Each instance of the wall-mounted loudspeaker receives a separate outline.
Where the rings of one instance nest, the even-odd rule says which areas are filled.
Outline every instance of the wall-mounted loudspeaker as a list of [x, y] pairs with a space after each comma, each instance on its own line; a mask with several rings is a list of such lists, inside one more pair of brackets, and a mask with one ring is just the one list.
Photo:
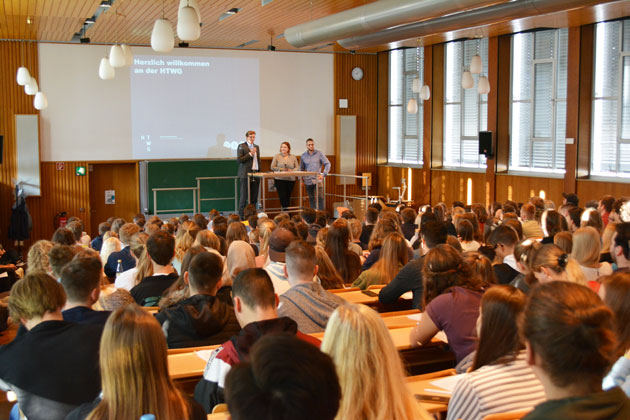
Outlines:
[[479, 154], [482, 154], [486, 156], [486, 158], [492, 158], [494, 155], [493, 145], [492, 132], [490, 131], [479, 131]]

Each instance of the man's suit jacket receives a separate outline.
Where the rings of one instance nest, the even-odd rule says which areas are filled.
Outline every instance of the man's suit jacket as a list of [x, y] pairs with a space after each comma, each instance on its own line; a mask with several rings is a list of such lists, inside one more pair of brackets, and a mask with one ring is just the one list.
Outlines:
[[[238, 175], [239, 178], [246, 178], [248, 173], [252, 171], [253, 157], [249, 154], [250, 150], [249, 146], [247, 142], [244, 142], [238, 145], [237, 152], [237, 158], [239, 162]], [[260, 170], [261, 166], [259, 146], [255, 145], [256, 152], [256, 156], [258, 163], [258, 169]]]

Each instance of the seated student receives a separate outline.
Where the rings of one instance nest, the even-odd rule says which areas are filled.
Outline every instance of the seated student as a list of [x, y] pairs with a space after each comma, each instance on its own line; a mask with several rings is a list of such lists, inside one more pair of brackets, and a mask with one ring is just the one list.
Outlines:
[[472, 275], [472, 271], [463, 261], [462, 256], [449, 245], [438, 245], [426, 254], [423, 272], [424, 292], [424, 305], [425, 311], [420, 322], [411, 330], [410, 341], [412, 348], [429, 343], [435, 334], [442, 330], [446, 333], [450, 345], [458, 362], [475, 349], [475, 336], [474, 331], [485, 283], [480, 279]]
[[[185, 279], [185, 275], [188, 271], [191, 261], [197, 254], [209, 252], [206, 249], [200, 246], [192, 246], [186, 253], [182, 261], [182, 266], [177, 280], [167, 289], [163, 293], [159, 303], [160, 310], [162, 310], [173, 305], [174, 305], [190, 296], [190, 291], [189, 284]], [[232, 304], [230, 299], [227, 303]]]
[[509, 284], [519, 273], [514, 255], [514, 248], [518, 241], [518, 235], [514, 229], [503, 224], [496, 227], [489, 236], [486, 243], [494, 248], [496, 257], [493, 266], [497, 280], [499, 284]]
[[497, 285], [488, 289], [484, 294], [477, 323], [477, 334], [479, 338], [476, 352], [471, 353], [474, 357], [470, 374], [463, 376], [458, 382], [450, 399], [447, 414], [447, 420], [455, 419], [480, 420], [489, 414], [513, 411], [530, 410], [537, 404], [545, 400], [544, 388], [527, 363], [525, 349], [518, 335], [518, 319], [524, 308], [526, 299], [525, 294], [511, 286]]
[[119, 309], [113, 313], [106, 325], [100, 346], [100, 361], [103, 392], [94, 401], [82, 405], [69, 414], [66, 420], [83, 420], [87, 418], [93, 420], [140, 419], [143, 414], [154, 413], [158, 419], [180, 419], [205, 420], [207, 416], [201, 407], [195, 401], [188, 397], [175, 386], [168, 373], [167, 350], [163, 335], [158, 324], [153, 317], [135, 305], [129, 305]]
[[53, 277], [58, 280], [61, 278], [61, 273], [65, 265], [69, 263], [73, 258], [76, 253], [76, 250], [74, 246], [62, 245], [57, 245], [53, 246], [51, 250], [48, 253], [48, 257]]
[[332, 359], [312, 346], [294, 337], [287, 335], [274, 336], [266, 336], [260, 339], [254, 347], [250, 360], [234, 367], [226, 377], [226, 398], [230, 411], [230, 415], [233, 420], [287, 419], [316, 420], [333, 420], [338, 412], [341, 395], [338, 379]]
[[98, 349], [102, 328], [94, 325], [82, 325], [64, 321], [61, 312], [66, 300], [63, 287], [49, 275], [39, 272], [28, 275], [13, 286], [9, 300], [9, 310], [12, 318], [21, 322], [28, 330], [25, 334], [19, 335], [10, 343], [0, 347], [0, 388], [6, 391], [11, 390], [17, 394], [19, 408], [29, 420], [63, 420], [70, 411], [80, 404], [91, 401], [100, 393]]
[[150, 258], [153, 269], [153, 275], [143, 278], [142, 281], [131, 289], [131, 293], [137, 303], [142, 306], [157, 306], [164, 291], [167, 289], [177, 280], [178, 276], [171, 263], [174, 257], [175, 240], [173, 236], [164, 231], [159, 231], [150, 236], [146, 246], [148, 257]]
[[131, 256], [130, 243], [132, 236], [140, 231], [140, 229], [135, 223], [126, 223], [119, 229], [119, 237], [121, 244], [123, 247], [120, 251], [111, 253], [108, 258], [104, 268], [106, 276], [111, 279], [115, 278], [118, 260], [121, 260], [123, 269], [125, 271], [134, 267], [136, 262], [134, 258]]
[[457, 231], [457, 235], [461, 245], [463, 252], [476, 251], [479, 249], [480, 245], [474, 238], [474, 233], [473, 226], [471, 222], [467, 220], [461, 220], [458, 224]]
[[547, 244], [541, 246], [532, 256], [529, 266], [538, 283], [546, 283], [552, 281], [567, 281], [587, 285], [586, 279], [578, 263], [557, 246], [551, 244]]
[[[395, 212], [383, 212], [374, 229], [368, 245], [368, 248], [370, 252], [361, 266], [362, 271], [368, 270], [379, 258], [381, 249], [384, 241], [388, 234], [395, 232], [402, 234], [400, 223]], [[408, 259], [410, 260], [414, 258], [414, 254], [412, 249], [408, 246]]]
[[379, 211], [374, 206], [370, 205], [367, 210], [365, 214], [365, 220], [362, 231], [360, 237], [360, 242], [363, 250], [367, 250], [368, 246], [374, 227], [378, 221]]
[[[147, 276], [148, 275], [139, 275], [139, 271], [149, 271], [149, 265], [146, 260], [146, 256], [141, 262], [142, 254], [146, 252], [146, 245], [149, 235], [143, 232], [138, 232], [131, 237], [130, 244], [130, 254], [135, 261], [134, 267], [125, 271], [116, 277], [114, 284], [116, 288], [129, 291], [136, 285], [138, 281]], [[140, 266], [144, 263], [143, 267]]]
[[103, 222], [98, 225], [98, 236], [92, 240], [90, 246], [95, 250], [100, 252], [103, 242], [103, 235], [111, 229], [111, 224], [110, 224], [106, 222]]
[[184, 281], [189, 285], [189, 297], [182, 300], [156, 314], [158, 320], [166, 337], [169, 348], [180, 348], [219, 344], [240, 331], [233, 307], [218, 299], [216, 294], [221, 285], [221, 278], [223, 270], [223, 263], [221, 257], [209, 252], [202, 252], [192, 258], [187, 271], [184, 275]]
[[408, 247], [407, 242], [401, 233], [394, 232], [387, 235], [382, 246], [378, 261], [369, 269], [361, 273], [353, 283], [351, 287], [357, 287], [363, 290], [372, 285], [387, 285], [397, 275], [401, 268], [407, 264], [408, 260]]
[[529, 238], [539, 239], [543, 237], [543, 231], [540, 224], [536, 218], [536, 207], [530, 203], [526, 203], [521, 207], [520, 214], [522, 225], [524, 239], [531, 239]]
[[234, 302], [234, 310], [239, 323], [243, 329], [238, 335], [232, 337], [219, 348], [214, 350], [205, 369], [203, 377], [196, 386], [194, 394], [195, 400], [203, 406], [208, 414], [216, 404], [225, 403], [224, 394], [224, 383], [225, 377], [234, 364], [248, 359], [251, 348], [258, 339], [267, 334], [277, 335], [282, 334], [296, 335], [300, 339], [307, 341], [318, 347], [320, 341], [299, 332], [297, 324], [289, 318], [285, 317], [278, 318], [277, 310], [278, 298], [274, 292], [271, 280], [264, 270], [256, 268], [252, 268], [239, 273], [233, 282], [232, 291]]
[[69, 229], [65, 227], [58, 227], [53, 234], [51, 240], [54, 244], [58, 244], [71, 246], [75, 245], [75, 241], [73, 233]]
[[555, 235], [561, 232], [567, 231], [568, 227], [565, 218], [558, 212], [554, 210], [545, 210], [541, 216], [541, 226], [544, 236], [541, 243], [545, 244], [550, 243], [554, 243]]
[[[424, 255], [422, 257], [410, 260], [398, 273], [391, 282], [380, 291], [379, 296], [379, 302], [386, 304], [391, 304], [396, 302], [400, 296], [411, 290], [413, 294], [412, 308], [422, 309], [423, 291], [422, 273], [424, 262]], [[432, 249], [438, 245], [446, 243], [447, 237], [447, 229], [444, 223], [435, 221], [430, 221], [421, 226], [422, 248], [426, 250]]]
[[416, 211], [412, 208], [408, 207], [403, 209], [401, 213], [403, 223], [401, 225], [401, 229], [404, 236], [406, 240], [410, 240], [414, 235], [418, 226], [415, 222], [417, 215]]
[[339, 307], [334, 311], [328, 323], [321, 348], [323, 352], [331, 356], [336, 367], [342, 392], [342, 398], [337, 419], [385, 420], [401, 420], [434, 419], [424, 409], [420, 408], [406, 386], [404, 370], [400, 358], [382, 318], [373, 310], [363, 305], [346, 304]]
[[525, 341], [528, 362], [544, 386], [547, 401], [539, 404], [523, 420], [556, 419], [621, 420], [630, 418], [630, 401], [620, 388], [602, 391], [602, 380], [615, 357], [616, 343], [612, 313], [591, 289], [584, 286], [563, 281], [554, 281], [532, 289], [520, 328]]
[[607, 262], [600, 262], [601, 239], [596, 230], [592, 227], [583, 227], [574, 232], [572, 240], [572, 249], [571, 256], [580, 266], [581, 270], [589, 284], [596, 292], [599, 288], [598, 278], [612, 274], [612, 266]]
[[292, 232], [285, 228], [276, 228], [270, 235], [268, 243], [268, 258], [263, 268], [269, 275], [274, 286], [275, 293], [280, 295], [288, 290], [290, 286], [285, 273], [286, 253], [287, 248], [296, 238]]
[[606, 376], [603, 381], [603, 389], [608, 390], [617, 386], [621, 387], [627, 396], [630, 397], [630, 273], [618, 273], [603, 278], [601, 287], [598, 294], [613, 313], [618, 342], [616, 354], [618, 358], [611, 370]]
[[66, 227], [71, 231], [74, 236], [75, 241], [75, 245], [82, 246], [84, 246], [82, 239], [83, 230], [83, 226], [81, 222], [77, 220], [74, 221], [70, 223], [68, 223]]
[[91, 308], [99, 299], [102, 264], [99, 258], [76, 258], [68, 263], [64, 268], [61, 274], [61, 283], [64, 288], [67, 298], [66, 304], [62, 313], [64, 320], [66, 321], [89, 324], [95, 324], [103, 326], [111, 313], [108, 311], [96, 311]]
[[614, 234], [611, 241], [611, 251], [610, 251], [612, 259], [616, 266], [615, 273], [620, 272], [630, 272], [630, 222], [621, 222], [616, 225]]
[[346, 303], [343, 299], [325, 290], [320, 284], [313, 281], [317, 273], [316, 256], [314, 248], [305, 241], [293, 241], [286, 250], [286, 264], [285, 269], [291, 288], [279, 297], [280, 303], [278, 310], [279, 316], [286, 316], [297, 322], [300, 331], [307, 333], [323, 332], [331, 314], [338, 306]]

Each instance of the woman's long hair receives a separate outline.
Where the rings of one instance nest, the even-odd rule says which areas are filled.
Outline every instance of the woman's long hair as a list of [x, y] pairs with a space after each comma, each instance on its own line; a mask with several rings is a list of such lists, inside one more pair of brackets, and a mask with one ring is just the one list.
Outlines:
[[495, 285], [487, 290], [482, 298], [480, 310], [481, 326], [479, 333], [479, 341], [472, 369], [476, 370], [483, 366], [502, 362], [506, 363], [514, 359], [518, 351], [524, 348], [520, 340], [518, 330], [518, 318], [525, 308], [526, 297], [524, 293], [512, 286], [506, 285]]
[[333, 313], [328, 322], [321, 346], [322, 351], [330, 355], [336, 366], [342, 392], [342, 399], [336, 419], [393, 420], [432, 419], [430, 415], [419, 406], [407, 388], [402, 364], [383, 320], [375, 311], [365, 305], [340, 305]]
[[375, 226], [371, 235], [368, 245], [368, 250], [371, 251], [383, 245], [385, 238], [389, 233], [396, 232], [402, 234], [400, 222], [395, 212], [383, 212]]
[[578, 229], [573, 233], [571, 257], [577, 261], [581, 265], [587, 267], [595, 268], [599, 267], [599, 263], [601, 248], [600, 236], [595, 228], [589, 226]]
[[630, 273], [617, 273], [612, 275], [604, 277], [602, 281], [603, 299], [606, 304], [613, 312], [618, 342], [617, 355], [621, 356], [630, 349]]
[[425, 307], [435, 298], [441, 294], [447, 292], [453, 287], [457, 286], [476, 291], [482, 291], [484, 284], [480, 279], [473, 274], [469, 266], [463, 262], [463, 258], [451, 245], [441, 244], [429, 250], [424, 259], [423, 275], [424, 291], [423, 298]]
[[[337, 267], [339, 273], [344, 280], [345, 283], [350, 283], [354, 280], [353, 275], [350, 271], [348, 264], [348, 258], [352, 258], [350, 255], [352, 251], [348, 251], [348, 247], [350, 239], [347, 221], [344, 219], [337, 219], [331, 226], [326, 237], [325, 249], [335, 267]], [[352, 253], [357, 259], [359, 258], [356, 254]]]
[[259, 255], [267, 255], [268, 251], [269, 237], [270, 239], [271, 234], [276, 227], [276, 224], [270, 219], [264, 219], [258, 222], [257, 227], [259, 237], [259, 241], [260, 246]]
[[401, 267], [408, 263], [408, 245], [403, 235], [399, 233], [395, 232], [387, 235], [383, 243], [378, 260], [370, 269], [379, 273], [381, 284], [389, 284], [393, 278], [397, 275]]
[[168, 372], [166, 340], [159, 324], [155, 318], [136, 305], [128, 305], [117, 310], [110, 315], [104, 329], [100, 346], [100, 362], [103, 399], [90, 414], [87, 420], [139, 419], [143, 414], [152, 413], [159, 419], [184, 419], [190, 416], [187, 402], [173, 384]]
[[320, 246], [316, 246], [315, 249], [317, 260], [318, 270], [317, 275], [320, 280], [321, 286], [325, 289], [339, 289], [344, 287], [343, 280], [324, 249]]
[[245, 227], [242, 223], [238, 222], [234, 222], [229, 224], [228, 225], [226, 235], [226, 241], [228, 249], [229, 249], [231, 243], [238, 240], [243, 241], [249, 243], [249, 237], [247, 231]]

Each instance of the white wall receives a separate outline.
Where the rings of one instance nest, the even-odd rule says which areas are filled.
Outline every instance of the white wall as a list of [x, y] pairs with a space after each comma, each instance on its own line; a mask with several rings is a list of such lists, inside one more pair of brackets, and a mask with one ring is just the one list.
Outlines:
[[[41, 112], [41, 144], [43, 161], [98, 160], [132, 160], [130, 93], [129, 68], [116, 69], [116, 79], [105, 81], [98, 78], [99, 59], [109, 54], [109, 46], [55, 44], [39, 44], [39, 88], [47, 94], [49, 107]], [[301, 154], [305, 149], [305, 138], [315, 138], [317, 148], [328, 154], [334, 154], [333, 55], [321, 54], [190, 49], [178, 48], [171, 53], [175, 56], [241, 57], [259, 58], [261, 127], [252, 127], [257, 133], [257, 142], [260, 146], [262, 157], [276, 154], [282, 141], [291, 141], [293, 154]], [[142, 55], [157, 55], [148, 47], [132, 47], [135, 54]], [[246, 100], [248, 92], [234, 92]]]

